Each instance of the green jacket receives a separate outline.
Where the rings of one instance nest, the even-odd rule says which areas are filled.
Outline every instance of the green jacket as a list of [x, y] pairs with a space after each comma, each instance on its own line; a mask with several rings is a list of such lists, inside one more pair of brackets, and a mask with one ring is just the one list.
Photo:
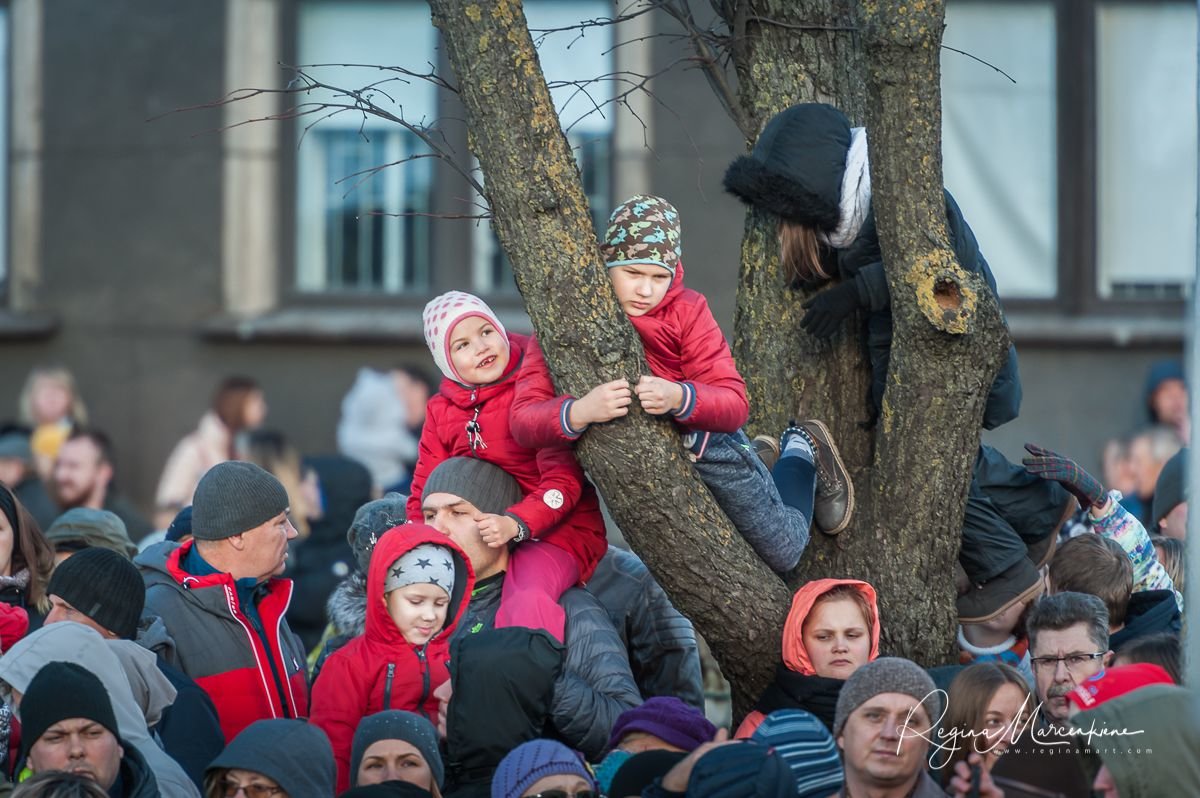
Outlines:
[[1115, 781], [1122, 798], [1180, 798], [1200, 795], [1200, 701], [1195, 692], [1178, 686], [1157, 684], [1145, 687], [1106, 702], [1071, 719], [1071, 725], [1082, 730], [1094, 729], [1124, 730], [1144, 733], [1121, 736], [1092, 736], [1090, 743], [1082, 736], [1079, 744], [1092, 779], [1102, 764], [1107, 766]]

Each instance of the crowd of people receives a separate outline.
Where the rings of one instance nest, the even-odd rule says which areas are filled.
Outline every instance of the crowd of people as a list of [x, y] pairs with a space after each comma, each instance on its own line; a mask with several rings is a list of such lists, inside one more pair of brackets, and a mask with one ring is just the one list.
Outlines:
[[[855, 487], [827, 424], [810, 418], [750, 440], [746, 386], [703, 295], [684, 286], [680, 215], [665, 198], [638, 194], [615, 208], [599, 245], [618, 303], [643, 341], [649, 372], [634, 381], [616, 377], [574, 397], [557, 391], [536, 338], [508, 332], [482, 298], [452, 290], [425, 306], [424, 337], [442, 382], [434, 386], [417, 369], [361, 370], [343, 403], [338, 454], [303, 459], [282, 435], [263, 428], [268, 409], [263, 388], [244, 376], [225, 380], [198, 426], [171, 452], [158, 487], [153, 525], [115, 490], [111, 442], [90, 422], [78, 388], [64, 369], [35, 370], [21, 399], [21, 419], [0, 433], [0, 775], [13, 796], [199, 797], [668, 798], [887, 798], [1064, 796], [1147, 797], [1200, 795], [1200, 703], [1183, 679], [1187, 384], [1177, 365], [1154, 364], [1145, 391], [1152, 427], [1107, 447], [1099, 480], [1069, 457], [1030, 443], [1019, 465], [981, 445], [967, 499], [957, 577], [958, 660], [925, 667], [889, 653], [876, 585], [832, 573], [795, 591], [772, 681], [732, 729], [710, 721], [698, 635], [633, 552], [610, 544], [598, 497], [572, 450], [580, 438], [638, 408], [675, 424], [690, 462], [738, 532], [767, 566], [784, 575], [801, 561], [812, 535], [854, 534]], [[872, 213], [866, 135], [830, 106], [803, 104], [772, 118], [752, 152], [730, 165], [725, 187], [751, 206], [778, 217], [782, 261], [797, 284], [829, 286], [807, 303], [802, 334], [828, 338], [861, 319], [874, 378], [868, 402], [880, 412], [891, 344], [890, 299]], [[984, 427], [1015, 419], [1022, 394], [1014, 349], [989, 390]], [[996, 286], [963, 213], [946, 193], [947, 228], [959, 264]]]

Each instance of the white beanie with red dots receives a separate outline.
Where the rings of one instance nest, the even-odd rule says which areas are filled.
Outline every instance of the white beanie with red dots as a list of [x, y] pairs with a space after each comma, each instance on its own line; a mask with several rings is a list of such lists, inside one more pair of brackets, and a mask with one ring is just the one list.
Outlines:
[[503, 339], [506, 348], [508, 344], [508, 336], [503, 326], [489, 306], [481, 299], [468, 293], [457, 291], [450, 291], [431, 300], [424, 308], [423, 315], [424, 337], [436, 364], [441, 372], [450, 380], [465, 384], [454, 367], [449, 348], [451, 332], [459, 322], [470, 317], [480, 317], [491, 323]]

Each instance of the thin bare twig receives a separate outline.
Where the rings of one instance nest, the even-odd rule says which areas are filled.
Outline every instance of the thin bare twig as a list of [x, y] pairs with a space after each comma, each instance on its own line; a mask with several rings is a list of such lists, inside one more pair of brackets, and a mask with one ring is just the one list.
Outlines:
[[972, 59], [984, 65], [989, 67], [1002, 75], [1011, 81], [1014, 85], [1018, 82], [1009, 74], [995, 65], [988, 62], [972, 54], [950, 46], [943, 43], [941, 47]]

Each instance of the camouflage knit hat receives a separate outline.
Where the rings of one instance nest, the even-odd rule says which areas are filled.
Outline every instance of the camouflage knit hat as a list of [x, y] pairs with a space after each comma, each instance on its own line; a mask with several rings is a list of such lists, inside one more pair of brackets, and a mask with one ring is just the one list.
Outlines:
[[670, 203], [661, 198], [648, 195], [637, 195], [620, 204], [611, 214], [608, 227], [601, 243], [601, 252], [608, 268], [624, 265], [647, 264], [662, 266], [674, 276], [681, 257], [680, 226], [678, 212]]

